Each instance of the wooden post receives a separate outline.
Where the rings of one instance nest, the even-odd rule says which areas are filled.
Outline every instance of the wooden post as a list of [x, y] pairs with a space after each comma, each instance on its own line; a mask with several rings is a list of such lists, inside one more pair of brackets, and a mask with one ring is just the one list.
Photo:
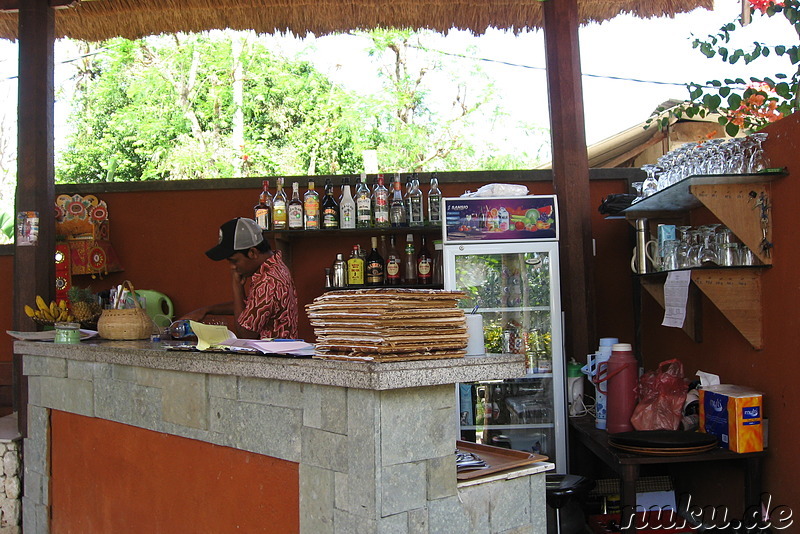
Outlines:
[[[24, 304], [33, 304], [36, 295], [40, 293], [49, 303], [55, 292], [54, 282], [55, 277], [54, 160], [54, 72], [54, 13], [47, 0], [23, 0], [20, 5], [19, 20], [18, 146], [16, 202], [16, 211], [36, 211], [39, 215], [38, 243], [33, 246], [15, 246], [14, 271], [14, 328], [21, 331], [34, 330], [36, 325], [24, 314]], [[22, 375], [21, 358], [14, 354], [14, 409], [18, 412], [20, 432], [26, 436], [27, 385]]]
[[594, 317], [594, 286], [592, 276], [592, 237], [591, 232], [588, 157], [586, 143], [578, 35], [578, 13], [576, 0], [549, 0], [543, 2], [547, 76], [551, 130], [553, 179], [561, 213], [559, 218], [562, 303], [565, 315], [565, 353], [567, 358], [574, 357], [580, 361], [595, 346]]

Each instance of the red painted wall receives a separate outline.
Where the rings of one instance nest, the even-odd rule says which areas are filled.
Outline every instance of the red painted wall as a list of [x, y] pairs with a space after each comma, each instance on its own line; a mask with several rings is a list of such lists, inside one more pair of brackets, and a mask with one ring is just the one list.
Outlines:
[[51, 414], [51, 531], [55, 534], [113, 534], [238, 533], [290, 533], [299, 531], [299, 496], [298, 465], [292, 462], [129, 426], [53, 410]]
[[[773, 231], [773, 266], [762, 273], [762, 302], [764, 333], [764, 349], [754, 350], [708, 299], [702, 297], [703, 342], [692, 342], [681, 330], [659, 326], [664, 312], [652, 298], [644, 296], [642, 352], [647, 369], [655, 368], [660, 361], [677, 357], [684, 362], [686, 375], [692, 379], [697, 370], [720, 374], [722, 382], [754, 387], [764, 392], [764, 411], [769, 420], [769, 444], [764, 476], [764, 490], [773, 496], [773, 505], [781, 504], [793, 506], [800, 502], [800, 462], [796, 462], [796, 447], [800, 439], [795, 393], [799, 391], [800, 363], [797, 353], [800, 346], [800, 270], [800, 248], [797, 243], [797, 230], [800, 226], [800, 182], [797, 177], [800, 166], [800, 114], [795, 114], [765, 128], [769, 136], [764, 145], [772, 167], [788, 167], [790, 174], [773, 182], [771, 188]], [[721, 484], [716, 489], [723, 494], [730, 489]], [[705, 479], [712, 485], [717, 477], [713, 475]]]

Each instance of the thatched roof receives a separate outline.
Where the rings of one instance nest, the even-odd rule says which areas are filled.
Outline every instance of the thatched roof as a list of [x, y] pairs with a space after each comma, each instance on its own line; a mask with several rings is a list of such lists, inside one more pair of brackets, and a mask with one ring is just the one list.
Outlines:
[[[490, 27], [520, 31], [541, 27], [543, 23], [541, 3], [535, 0], [221, 0], [92, 0], [78, 2], [70, 8], [56, 10], [55, 38], [67, 37], [89, 41], [98, 41], [117, 36], [133, 39], [155, 34], [197, 31], [228, 28], [238, 30], [250, 29], [260, 33], [290, 32], [302, 36], [310, 32], [321, 35], [356, 29], [380, 27], [425, 28], [445, 32], [453, 28], [468, 30], [480, 34]], [[642, 18], [670, 16], [700, 7], [711, 10], [714, 0], [577, 0], [581, 22], [605, 21], [623, 12]], [[18, 30], [16, 13], [0, 13], [0, 38], [16, 40]]]

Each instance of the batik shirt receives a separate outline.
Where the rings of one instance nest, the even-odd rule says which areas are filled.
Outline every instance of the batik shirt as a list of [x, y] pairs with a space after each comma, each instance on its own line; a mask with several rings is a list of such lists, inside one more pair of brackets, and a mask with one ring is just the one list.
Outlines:
[[282, 255], [281, 251], [277, 251], [262, 264], [259, 269], [250, 279], [250, 290], [245, 300], [244, 309], [238, 320], [239, 325], [248, 330], [258, 333], [260, 338], [284, 338], [293, 339], [298, 337], [298, 310], [296, 290], [290, 272], [282, 260]]

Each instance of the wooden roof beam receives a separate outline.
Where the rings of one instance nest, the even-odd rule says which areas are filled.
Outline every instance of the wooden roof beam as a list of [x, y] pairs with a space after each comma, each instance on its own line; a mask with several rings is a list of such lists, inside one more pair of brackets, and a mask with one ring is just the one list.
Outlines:
[[[0, 12], [9, 13], [18, 13], [20, 9], [20, 5], [25, 0], [0, 0]], [[80, 0], [49, 0], [48, 3], [50, 8], [57, 9], [66, 9], [78, 4]]]

